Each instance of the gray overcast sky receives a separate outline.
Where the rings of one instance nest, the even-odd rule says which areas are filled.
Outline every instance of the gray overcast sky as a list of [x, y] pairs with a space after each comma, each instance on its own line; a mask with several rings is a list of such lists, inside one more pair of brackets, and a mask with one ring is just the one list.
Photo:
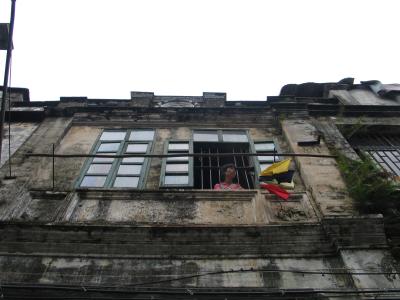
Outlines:
[[[277, 95], [282, 85], [290, 83], [337, 81], [344, 77], [352, 76], [359, 80], [377, 79], [386, 83], [399, 82], [400, 61], [399, 57], [400, 1], [338, 0], [282, 0], [276, 1], [236, 0], [137, 0], [17, 0], [13, 58], [12, 85], [30, 88], [31, 100], [57, 100], [61, 96], [87, 96], [91, 98], [130, 98], [130, 91], [149, 91], [165, 95], [200, 95], [204, 91], [228, 93], [228, 99], [235, 100], [241, 99], [264, 100], [267, 95]], [[10, 0], [0, 0], [0, 22], [9, 22]], [[5, 51], [1, 52], [1, 76], [4, 72]]]

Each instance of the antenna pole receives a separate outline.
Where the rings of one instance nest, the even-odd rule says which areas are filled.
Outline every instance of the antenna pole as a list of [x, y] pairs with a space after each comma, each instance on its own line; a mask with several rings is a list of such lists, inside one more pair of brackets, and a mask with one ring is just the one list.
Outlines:
[[15, 10], [16, 0], [11, 0], [11, 10], [10, 25], [8, 39], [6, 59], [5, 70], [4, 76], [3, 91], [1, 103], [0, 124], [0, 160], [1, 162], [2, 151], [2, 147], [4, 135], [5, 110], [5, 106], [8, 89], [8, 80], [9, 76], [10, 64], [12, 53], [12, 46], [14, 25], [15, 15]]

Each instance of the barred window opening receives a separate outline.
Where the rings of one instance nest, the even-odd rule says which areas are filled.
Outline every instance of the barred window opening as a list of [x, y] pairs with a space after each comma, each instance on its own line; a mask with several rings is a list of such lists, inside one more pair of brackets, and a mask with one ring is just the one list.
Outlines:
[[357, 151], [362, 151], [370, 156], [376, 163], [379, 166], [384, 170], [396, 176], [400, 176], [400, 135], [396, 134], [374, 133], [367, 134], [358, 134], [351, 137], [349, 141], [353, 148]]
[[194, 162], [194, 188], [201, 189], [213, 189], [214, 185], [222, 181], [221, 167], [226, 164], [231, 163], [235, 165], [236, 169], [236, 178], [234, 179], [234, 183], [239, 183], [244, 189], [253, 189], [255, 185], [254, 182], [254, 167], [250, 157], [244, 155], [240, 155], [240, 153], [247, 153], [251, 151], [248, 143], [194, 143], [194, 153], [205, 154], [210, 154], [235, 153], [231, 156], [225, 156], [221, 157], [215, 156], [195, 157]]

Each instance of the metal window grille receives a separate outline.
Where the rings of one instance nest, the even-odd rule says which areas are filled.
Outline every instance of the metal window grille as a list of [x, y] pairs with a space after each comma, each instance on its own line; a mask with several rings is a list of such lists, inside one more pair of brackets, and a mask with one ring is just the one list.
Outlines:
[[400, 135], [380, 134], [376, 133], [370, 134], [356, 135], [351, 138], [349, 142], [355, 150], [362, 151], [366, 153], [384, 170], [395, 175], [396, 176], [400, 176]]
[[210, 156], [208, 157], [194, 157], [194, 187], [198, 189], [213, 189], [214, 185], [222, 181], [221, 167], [226, 164], [231, 163], [235, 165], [237, 172], [234, 182], [239, 184], [246, 189], [253, 189], [255, 184], [254, 175], [254, 168], [251, 157], [245, 156], [239, 154], [249, 152], [250, 147], [248, 143], [202, 143], [196, 142], [193, 146], [194, 153], [207, 154], [218, 153], [216, 154], [225, 153], [235, 153], [234, 155], [227, 157]]

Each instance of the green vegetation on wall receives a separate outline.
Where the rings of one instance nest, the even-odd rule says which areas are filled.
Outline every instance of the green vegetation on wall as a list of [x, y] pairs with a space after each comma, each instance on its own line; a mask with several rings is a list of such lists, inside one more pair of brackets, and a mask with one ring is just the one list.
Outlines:
[[362, 154], [362, 159], [358, 161], [350, 159], [339, 153], [338, 155], [337, 161], [349, 191], [350, 196], [355, 200], [356, 208], [362, 213], [381, 213], [385, 215], [392, 214], [396, 211], [400, 211], [400, 200], [399, 185], [393, 181], [389, 174], [378, 168], [372, 159]]

